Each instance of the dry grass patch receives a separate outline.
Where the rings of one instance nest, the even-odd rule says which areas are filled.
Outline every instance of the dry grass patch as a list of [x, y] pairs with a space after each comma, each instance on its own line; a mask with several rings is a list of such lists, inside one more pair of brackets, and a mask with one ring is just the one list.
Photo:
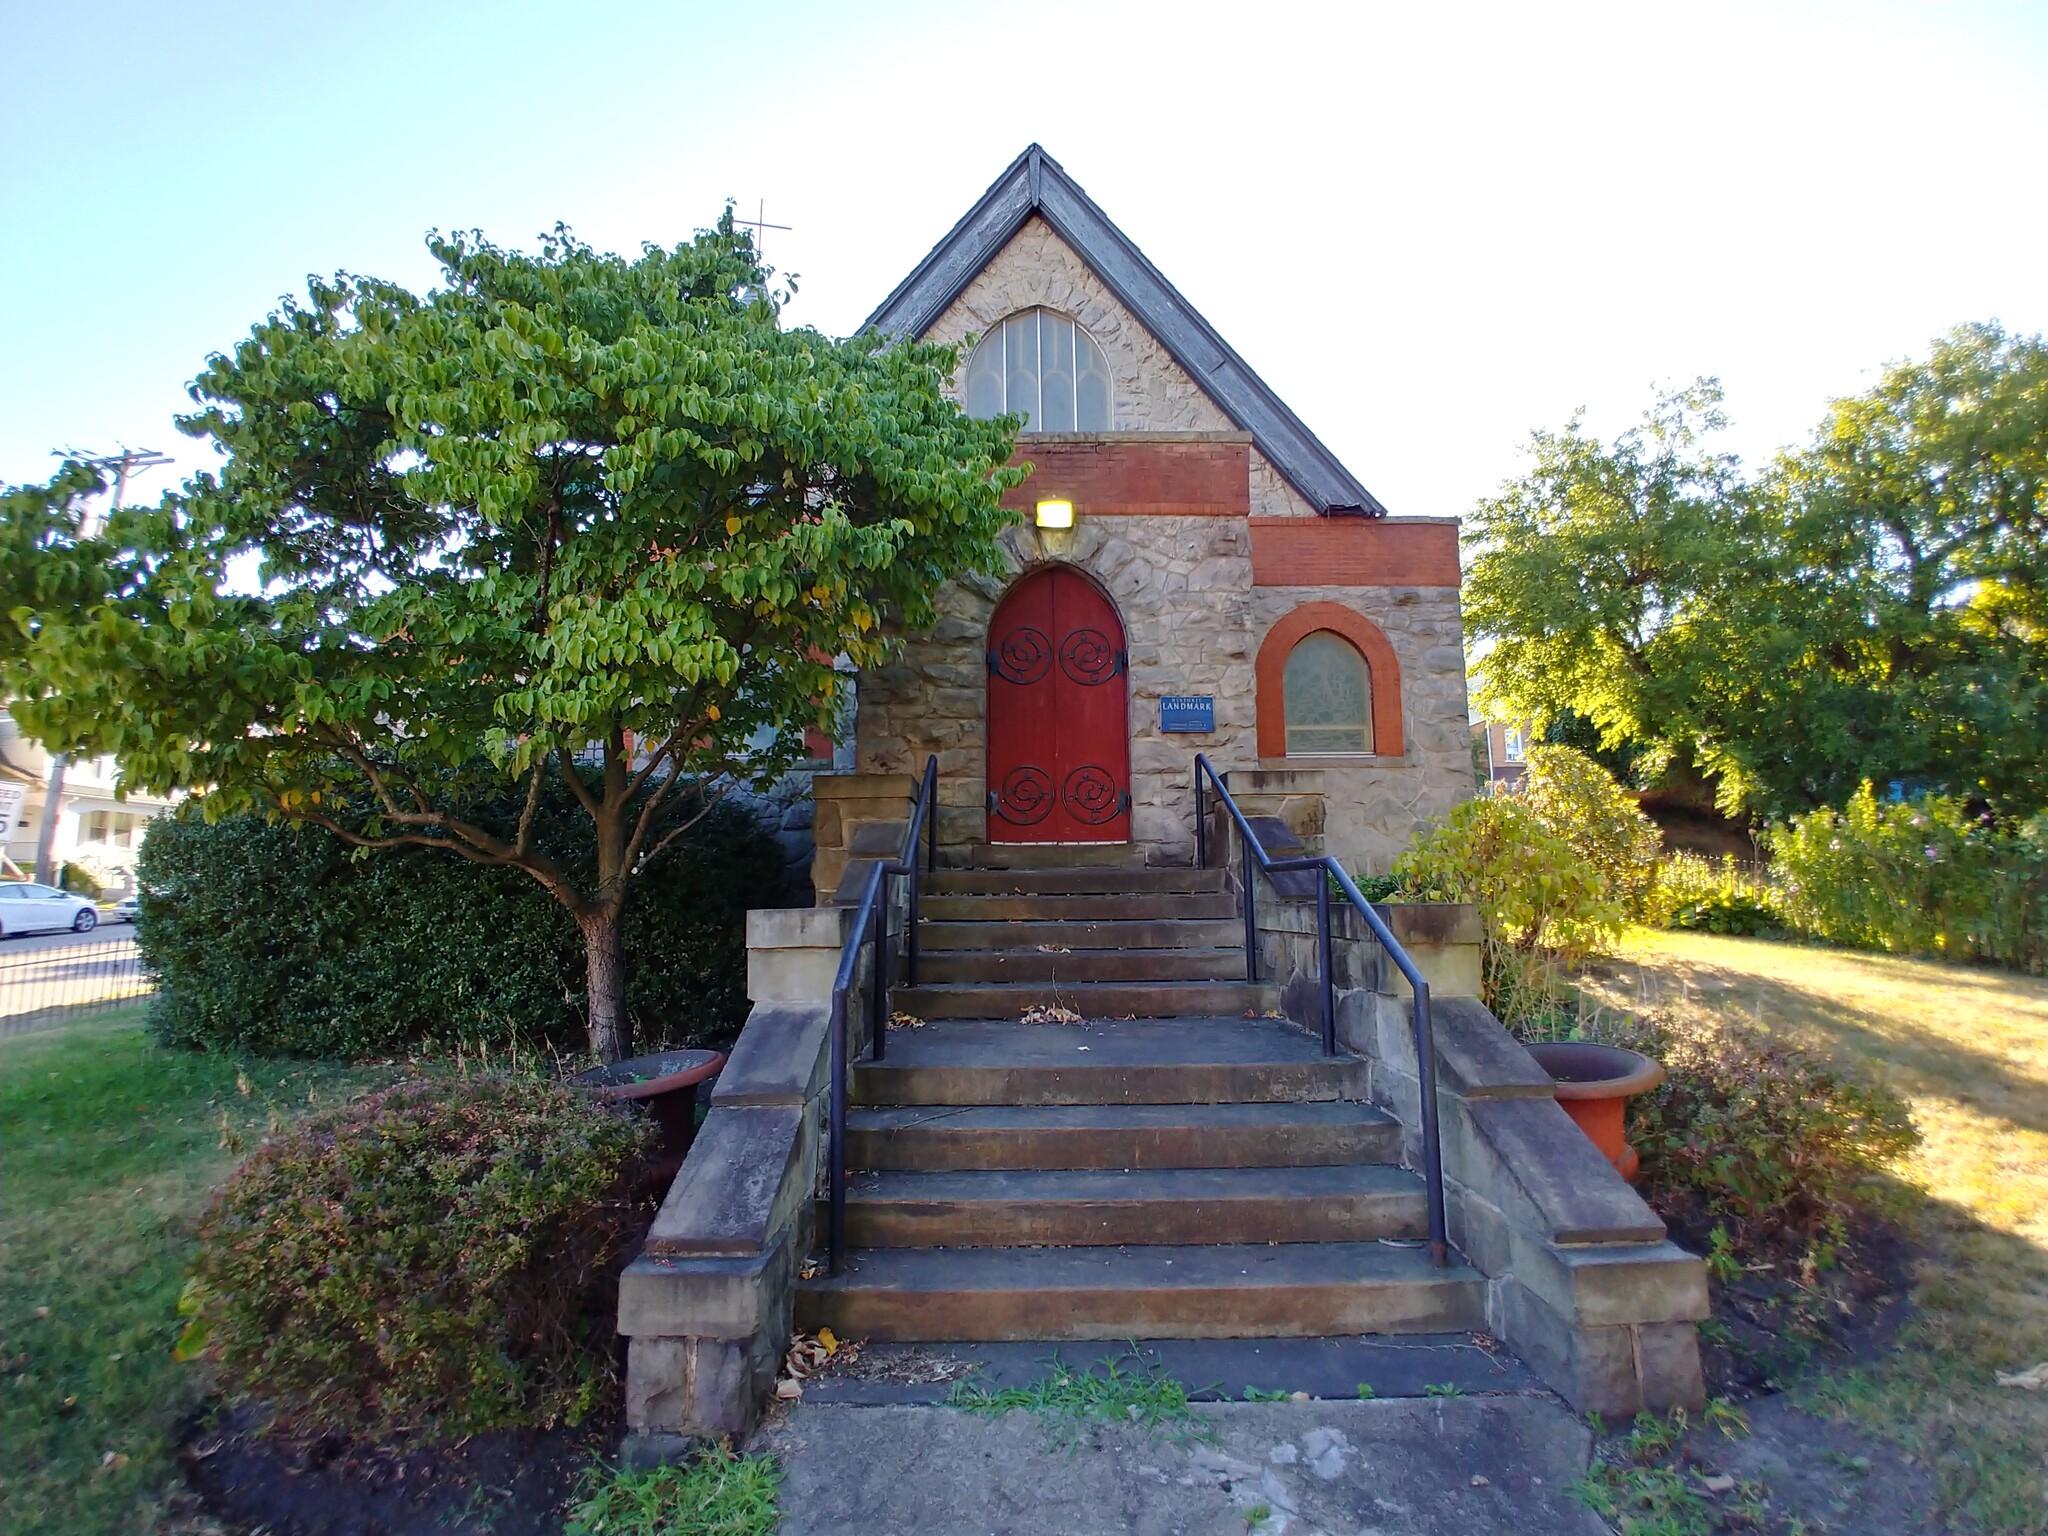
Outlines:
[[1927, 1198], [1913, 1202], [1908, 1224], [1921, 1249], [1915, 1284], [1916, 1315], [1893, 1352], [1872, 1365], [1826, 1376], [1812, 1389], [1815, 1398], [1893, 1435], [1915, 1458], [1932, 1464], [1951, 1507], [1989, 1531], [2048, 1533], [2048, 1393], [1998, 1386], [1995, 1377], [2048, 1361], [2048, 981], [2003, 972], [1755, 939], [1632, 930], [1620, 957], [1603, 963], [1582, 985], [1590, 999], [1613, 1009], [1666, 1014], [1691, 1024], [1742, 1021], [1881, 1078], [1909, 1102], [1923, 1141], [1900, 1162], [1899, 1176]]

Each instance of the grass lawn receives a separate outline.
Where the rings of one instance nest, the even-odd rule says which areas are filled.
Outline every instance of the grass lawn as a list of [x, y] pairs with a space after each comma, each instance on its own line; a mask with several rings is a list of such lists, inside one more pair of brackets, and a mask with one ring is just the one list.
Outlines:
[[235, 1159], [222, 1142], [252, 1144], [289, 1117], [391, 1081], [398, 1069], [248, 1060], [159, 1049], [143, 1033], [144, 1005], [130, 1005], [51, 1029], [0, 1040], [0, 1437], [0, 1528], [11, 1535], [148, 1531], [164, 1522], [176, 1424], [203, 1392], [196, 1368], [176, 1364], [170, 1356], [195, 1220]]
[[1815, 1400], [1882, 1430], [1935, 1470], [1947, 1502], [1990, 1532], [2048, 1532], [2048, 1392], [1997, 1386], [1995, 1377], [2048, 1362], [2048, 982], [2008, 973], [1762, 940], [1636, 930], [1618, 960], [1606, 962], [1585, 989], [1593, 999], [1620, 1009], [1740, 1018], [1882, 1077], [1909, 1102], [1923, 1142], [1898, 1173], [1925, 1197], [1909, 1201], [1908, 1225], [1924, 1251], [1915, 1284], [1916, 1315], [1893, 1353], [1875, 1365], [1827, 1377], [1812, 1388]]

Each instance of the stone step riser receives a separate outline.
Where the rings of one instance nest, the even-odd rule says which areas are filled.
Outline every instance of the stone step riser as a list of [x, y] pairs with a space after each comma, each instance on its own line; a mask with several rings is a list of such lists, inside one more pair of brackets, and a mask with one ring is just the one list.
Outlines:
[[1200, 1104], [1365, 1101], [1370, 1091], [1368, 1064], [1348, 1056], [1313, 1062], [1140, 1065], [1095, 1068], [1063, 1066], [890, 1066], [886, 1058], [882, 1064], [856, 1064], [850, 1086], [850, 1101], [857, 1106], [1063, 1106], [1137, 1104]]
[[1046, 944], [1081, 949], [1233, 948], [1242, 951], [1243, 931], [1241, 922], [1233, 919], [1157, 919], [1108, 922], [1023, 921], [981, 922], [924, 921], [920, 929], [920, 945], [925, 953], [1001, 950]]
[[1236, 897], [1223, 893], [1197, 894], [1141, 893], [1086, 895], [936, 895], [922, 897], [919, 910], [927, 922], [1083, 921], [1221, 919], [1242, 915]]
[[925, 875], [923, 889], [927, 895], [1050, 895], [1215, 894], [1227, 891], [1226, 874], [1223, 870], [1080, 868], [1027, 870], [942, 870]]
[[1113, 868], [1134, 870], [1146, 868], [1146, 849], [1141, 845], [1129, 843], [1053, 844], [972, 844], [940, 846], [937, 859], [944, 868], [971, 870], [1013, 870], [1073, 868]]
[[1064, 952], [1031, 949], [927, 953], [920, 958], [919, 981], [925, 984], [995, 983], [1154, 982], [1190, 980], [1243, 980], [1245, 968], [1244, 951], [1191, 949], [1068, 949]]
[[995, 1247], [1301, 1243], [1423, 1238], [1427, 1231], [1425, 1199], [1419, 1187], [1411, 1191], [1343, 1196], [1118, 1200], [1017, 1200], [998, 1202], [968, 1200], [850, 1199], [847, 1209], [848, 1242], [857, 1247]]
[[949, 1126], [943, 1118], [921, 1125], [881, 1129], [852, 1124], [847, 1131], [848, 1163], [854, 1169], [931, 1172], [981, 1170], [1092, 1170], [1338, 1166], [1365, 1163], [1396, 1164], [1402, 1156], [1400, 1125], [1368, 1122], [1348, 1125], [1026, 1126]]
[[1027, 1291], [969, 1289], [904, 1291], [853, 1288], [825, 1291], [799, 1286], [796, 1299], [796, 1326], [808, 1332], [827, 1325], [840, 1335], [874, 1341], [909, 1341], [935, 1338], [977, 1340], [1292, 1337], [1464, 1331], [1485, 1327], [1484, 1282], [1475, 1279], [1256, 1286], [1073, 1287]]
[[1215, 981], [1209, 982], [1031, 984], [1001, 985], [924, 985], [892, 988], [892, 1009], [926, 1020], [967, 1019], [1016, 1019], [1032, 1007], [1064, 1007], [1090, 1018], [1192, 1018], [1275, 1013], [1280, 1005], [1277, 986]]

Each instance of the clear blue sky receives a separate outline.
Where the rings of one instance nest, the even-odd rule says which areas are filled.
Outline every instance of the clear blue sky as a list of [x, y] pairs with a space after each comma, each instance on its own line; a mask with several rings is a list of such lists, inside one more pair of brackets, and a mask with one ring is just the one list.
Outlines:
[[851, 4], [217, 3], [11, 3], [0, 20], [8, 71], [0, 125], [0, 480], [43, 477], [55, 446], [149, 445], [205, 461], [169, 424], [187, 380], [311, 271], [353, 270], [428, 285], [425, 230], [469, 226], [516, 244], [559, 221], [611, 249], [684, 239], [732, 197], [795, 230], [767, 236], [769, 260], [803, 278], [792, 320], [850, 331], [1029, 140], [1040, 140], [1397, 514], [1459, 514], [1516, 468], [1525, 434], [1584, 405], [1604, 430], [1633, 419], [1656, 382], [1720, 374], [1749, 457], [1804, 435], [1826, 404], [1957, 321], [1995, 317], [2023, 331], [2048, 329], [2048, 4], [1386, 5]]

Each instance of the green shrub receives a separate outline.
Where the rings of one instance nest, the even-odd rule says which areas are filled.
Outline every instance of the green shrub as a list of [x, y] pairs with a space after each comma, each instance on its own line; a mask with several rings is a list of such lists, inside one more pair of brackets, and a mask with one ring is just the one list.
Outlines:
[[75, 860], [63, 863], [59, 868], [58, 885], [60, 889], [71, 894], [97, 901], [103, 896], [104, 883], [88, 865]]
[[1661, 836], [1656, 826], [1609, 771], [1582, 751], [1563, 745], [1538, 745], [1528, 749], [1526, 776], [1515, 792], [1550, 832], [1570, 844], [1582, 859], [1604, 875], [1612, 894], [1632, 917], [1640, 918], [1656, 883]]
[[1641, 1192], [1690, 1241], [1709, 1245], [1714, 1228], [1723, 1228], [1741, 1252], [1802, 1251], [1825, 1237], [1867, 1192], [1871, 1177], [1889, 1167], [1919, 1141], [1903, 1102], [1885, 1087], [1865, 1081], [1827, 1060], [1792, 1049], [1747, 1026], [1603, 1016], [1583, 1035], [1636, 1049], [1664, 1063], [1668, 1076], [1658, 1090], [1630, 1102], [1630, 1138], [1642, 1157]]
[[652, 1211], [642, 1172], [649, 1133], [638, 1118], [606, 1109], [560, 1085], [499, 1075], [401, 1085], [309, 1119], [256, 1151], [231, 1177], [202, 1224], [188, 1347], [204, 1346], [232, 1389], [273, 1400], [297, 1426], [387, 1435], [407, 1430], [455, 1437], [499, 1426], [579, 1420], [603, 1402], [615, 1378], [612, 1326], [618, 1268]]
[[[231, 816], [211, 825], [192, 807], [155, 823], [141, 854], [138, 940], [159, 981], [151, 1026], [166, 1043], [328, 1057], [381, 1056], [426, 1041], [551, 1043], [570, 1053], [584, 1050], [585, 949], [572, 918], [529, 876], [516, 870], [479, 867], [443, 850], [399, 849], [359, 856], [325, 831]], [[744, 912], [774, 901], [783, 866], [775, 843], [744, 812], [721, 806], [637, 877], [623, 919], [634, 1049], [725, 1041], [745, 1015]], [[567, 860], [577, 856], [580, 814], [559, 790], [545, 803], [538, 835]]]
[[1462, 802], [1400, 857], [1393, 870], [1404, 894], [1411, 900], [1469, 902], [1478, 906], [1484, 930], [1483, 979], [1486, 1002], [1501, 1019], [1514, 1021], [1542, 1008], [1551, 996], [1553, 970], [1574, 965], [1612, 942], [1625, 919], [1605, 876], [1545, 825], [1519, 796], [1498, 793]]
[[1983, 959], [2038, 973], [2048, 970], [2048, 812], [2012, 830], [1989, 826], [1956, 797], [1930, 796], [1904, 802], [1880, 802], [1866, 781], [1843, 809], [1815, 811], [1772, 833], [1771, 845], [1790, 923], [1803, 933], [1839, 944], [1963, 960]]
[[1667, 856], [1659, 865], [1656, 884], [1646, 905], [1643, 916], [1657, 926], [1730, 935], [1757, 935], [1782, 931], [1786, 926], [1782, 896], [1770, 882], [1741, 869], [1729, 855], [1717, 865], [1696, 854], [1681, 852]]

